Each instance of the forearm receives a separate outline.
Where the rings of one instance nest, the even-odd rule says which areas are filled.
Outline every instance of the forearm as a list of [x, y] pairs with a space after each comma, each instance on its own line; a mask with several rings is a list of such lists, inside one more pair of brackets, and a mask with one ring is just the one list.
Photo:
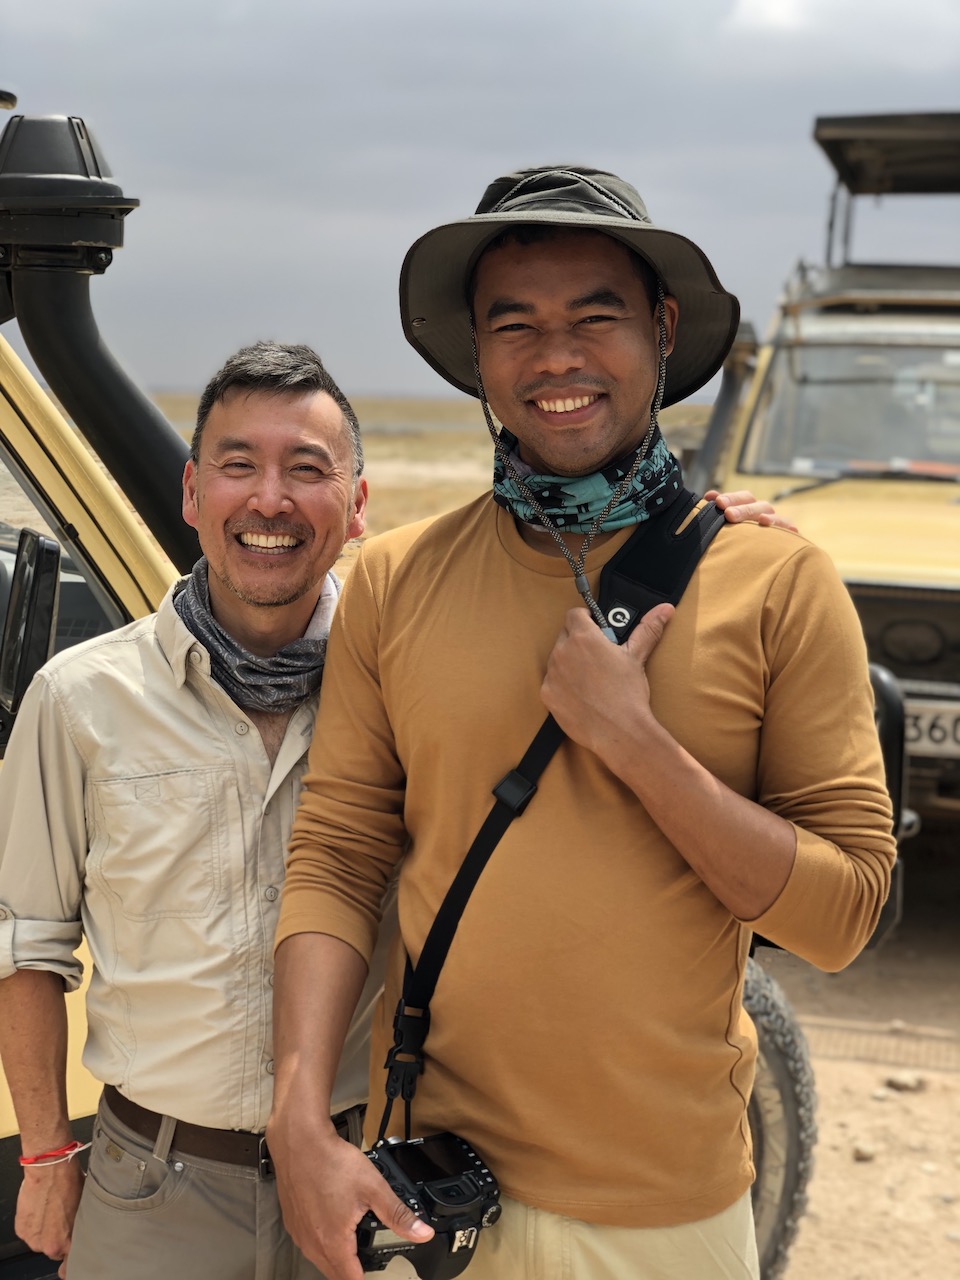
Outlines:
[[277, 948], [275, 982], [275, 1103], [266, 1133], [276, 1168], [278, 1190], [285, 1225], [304, 1255], [333, 1280], [360, 1280], [362, 1274], [356, 1251], [356, 1226], [368, 1208], [409, 1240], [428, 1238], [432, 1233], [397, 1199], [375, 1168], [352, 1146], [338, 1137], [329, 1117], [331, 1092], [341, 1049], [366, 976], [366, 962], [350, 945], [327, 934], [292, 934]]
[[739, 919], [751, 921], [768, 909], [780, 894], [789, 877], [796, 853], [796, 834], [789, 822], [728, 788], [695, 759], [647, 711], [630, 726], [609, 735], [600, 752], [607, 766], [637, 795], [652, 820], [712, 892]]
[[59, 975], [46, 971], [23, 969], [0, 981], [0, 1055], [19, 1124], [24, 1154], [38, 1154], [61, 1147], [71, 1139], [66, 1093], [67, 1022], [63, 983]]
[[276, 1135], [278, 1115], [295, 1127], [300, 1122], [315, 1123], [330, 1115], [330, 1101], [339, 1058], [351, 1019], [366, 977], [366, 964], [355, 948], [333, 936], [317, 933], [295, 934], [281, 943], [276, 954], [274, 1008], [275, 1099], [271, 1128]]
[[[57, 1150], [71, 1141], [66, 1095], [67, 1021], [62, 979], [49, 971], [20, 970], [0, 982], [0, 1054], [19, 1124], [23, 1154], [34, 1156]], [[60, 1161], [25, 1167], [15, 1215], [15, 1232], [33, 1249], [57, 1260], [69, 1254], [73, 1225], [82, 1189], [82, 1172], [77, 1160]]]

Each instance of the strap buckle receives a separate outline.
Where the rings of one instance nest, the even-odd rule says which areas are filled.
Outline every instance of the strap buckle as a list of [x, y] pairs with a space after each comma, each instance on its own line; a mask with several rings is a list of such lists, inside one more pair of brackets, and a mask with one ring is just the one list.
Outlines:
[[267, 1144], [265, 1137], [260, 1137], [259, 1141], [258, 1156], [258, 1174], [261, 1179], [273, 1179], [275, 1175], [274, 1167]]
[[504, 776], [492, 790], [494, 797], [517, 817], [522, 814], [537, 790], [537, 784], [531, 782], [522, 774], [517, 769], [513, 769]]
[[423, 1072], [423, 1046], [429, 1029], [430, 1019], [429, 1010], [414, 1013], [406, 1012], [403, 998], [398, 1003], [393, 1025], [394, 1044], [388, 1052], [384, 1066], [389, 1072], [385, 1091], [390, 1099], [400, 1096], [407, 1100], [412, 1099], [415, 1093], [417, 1077]]

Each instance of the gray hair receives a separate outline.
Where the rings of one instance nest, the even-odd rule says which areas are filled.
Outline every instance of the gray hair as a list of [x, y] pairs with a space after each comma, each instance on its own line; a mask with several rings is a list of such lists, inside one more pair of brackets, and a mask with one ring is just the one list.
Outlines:
[[363, 472], [364, 459], [358, 419], [350, 403], [326, 369], [319, 355], [309, 346], [302, 344], [283, 344], [272, 341], [260, 341], [251, 346], [243, 348], [230, 357], [205, 387], [198, 404], [196, 425], [191, 442], [191, 455], [195, 464], [198, 460], [201, 439], [208, 416], [214, 405], [223, 402], [228, 392], [240, 388], [251, 390], [293, 395], [323, 392], [330, 396], [340, 409], [352, 449], [355, 480]]

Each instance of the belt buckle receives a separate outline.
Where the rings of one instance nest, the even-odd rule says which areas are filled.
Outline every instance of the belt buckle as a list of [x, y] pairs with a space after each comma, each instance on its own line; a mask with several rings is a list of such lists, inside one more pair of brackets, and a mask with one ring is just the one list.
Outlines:
[[259, 1138], [258, 1161], [258, 1171], [261, 1179], [271, 1179], [275, 1176], [273, 1163], [269, 1151], [265, 1137]]

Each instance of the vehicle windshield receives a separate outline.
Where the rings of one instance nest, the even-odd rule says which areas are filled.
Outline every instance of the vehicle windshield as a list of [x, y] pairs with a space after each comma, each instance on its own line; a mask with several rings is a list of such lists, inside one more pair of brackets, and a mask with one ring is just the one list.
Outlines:
[[748, 432], [742, 466], [743, 471], [816, 477], [870, 475], [886, 472], [960, 480], [960, 348], [863, 345], [783, 346], [775, 354]]

